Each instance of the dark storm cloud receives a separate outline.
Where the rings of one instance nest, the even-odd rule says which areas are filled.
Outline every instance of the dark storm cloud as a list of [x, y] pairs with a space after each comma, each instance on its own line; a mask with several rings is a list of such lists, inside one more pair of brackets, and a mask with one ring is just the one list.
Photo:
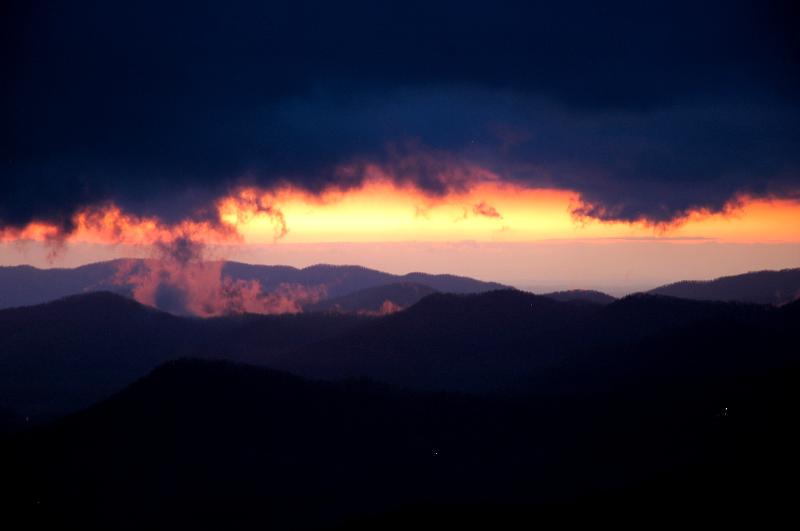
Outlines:
[[438, 175], [458, 164], [475, 163], [520, 182], [576, 189], [588, 202], [582, 213], [605, 218], [668, 220], [696, 207], [719, 208], [738, 193], [789, 195], [797, 193], [800, 167], [797, 16], [788, 2], [559, 2], [558, 6], [487, 2], [243, 3], [87, 2], [21, 2], [4, 4], [1, 31], [0, 225], [20, 225], [38, 217], [66, 224], [76, 207], [111, 200], [137, 213], [155, 213], [168, 219], [206, 215], [210, 200], [242, 182], [267, 185], [283, 179], [315, 190], [335, 182], [355, 185], [361, 176], [336, 169], [374, 161], [385, 165], [437, 194], [451, 185]]

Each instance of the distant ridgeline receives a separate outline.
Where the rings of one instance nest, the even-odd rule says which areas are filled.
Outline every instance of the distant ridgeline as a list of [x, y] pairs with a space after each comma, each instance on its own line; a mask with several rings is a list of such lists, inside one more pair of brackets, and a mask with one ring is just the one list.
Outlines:
[[[238, 313], [276, 314], [280, 313], [327, 312], [383, 315], [407, 308], [431, 293], [477, 293], [506, 288], [501, 284], [457, 276], [414, 273], [394, 275], [358, 266], [317, 265], [301, 269], [285, 266], [252, 265], [234, 262], [188, 262], [130, 259], [122, 259], [67, 269], [38, 269], [28, 266], [0, 267], [0, 309], [43, 303], [67, 296], [95, 291], [108, 291], [131, 297], [142, 303], [174, 314], [207, 317]], [[649, 293], [698, 300], [734, 301], [778, 305], [796, 300], [800, 294], [800, 269], [749, 273], [707, 281], [685, 281], [656, 288]], [[573, 290], [544, 294], [555, 300], [608, 304], [617, 299], [604, 293], [587, 290]]]
[[179, 315], [211, 316], [232, 313], [298, 313], [302, 311], [330, 311], [373, 314], [389, 313], [406, 307], [432, 292], [477, 293], [506, 287], [500, 284], [451, 275], [432, 275], [421, 273], [394, 275], [357, 266], [316, 265], [301, 269], [284, 266], [251, 265], [234, 262], [192, 262], [180, 263], [173, 261], [123, 259], [87, 265], [72, 269], [38, 269], [28, 266], [0, 267], [0, 309], [43, 303], [66, 296], [95, 291], [109, 291], [132, 297], [142, 303]]
[[[781, 305], [707, 301], [647, 294], [593, 302], [576, 291], [545, 297], [507, 288], [471, 294], [439, 293], [417, 282], [403, 280], [315, 302], [317, 311], [271, 315], [237, 313], [204, 319], [167, 313], [112, 292], [90, 292], [38, 305], [0, 310], [0, 465], [4, 478], [0, 509], [7, 521], [27, 521], [32, 528], [74, 527], [103, 529], [155, 527], [231, 529], [237, 527], [313, 528], [406, 529], [419, 523], [487, 529], [529, 523], [597, 520], [599, 516], [683, 521], [700, 513], [717, 522], [741, 517], [743, 511], [776, 517], [795, 505], [798, 436], [795, 419], [800, 403], [800, 353], [797, 348], [800, 300]], [[403, 311], [359, 311], [386, 296], [411, 305]]]
[[[35, 529], [79, 524], [100, 529], [149, 527], [230, 529], [258, 524], [280, 528], [408, 529], [421, 522], [484, 529], [548, 522], [596, 522], [598, 517], [682, 522], [699, 514], [718, 522], [742, 518], [749, 512], [760, 519], [786, 516], [795, 505], [798, 435], [795, 419], [800, 402], [800, 371], [796, 337], [800, 324], [800, 301], [778, 307], [740, 303], [702, 302], [651, 295], [630, 296], [605, 305], [576, 301], [562, 302], [517, 291], [505, 290], [473, 295], [431, 294], [407, 310], [383, 317], [323, 313], [271, 316], [241, 315], [209, 319], [175, 317], [107, 292], [81, 295], [38, 306], [0, 311], [0, 398], [6, 437], [0, 436], [0, 459], [6, 490], [0, 500], [6, 521], [26, 521]], [[48, 425], [43, 422], [93, 403], [88, 409]], [[190, 357], [228, 360], [168, 359]]]
[[709, 281], [683, 281], [653, 289], [650, 293], [697, 300], [739, 301], [760, 304], [768, 304], [779, 305], [794, 301], [800, 298], [800, 268], [775, 271], [762, 271], [724, 277]]

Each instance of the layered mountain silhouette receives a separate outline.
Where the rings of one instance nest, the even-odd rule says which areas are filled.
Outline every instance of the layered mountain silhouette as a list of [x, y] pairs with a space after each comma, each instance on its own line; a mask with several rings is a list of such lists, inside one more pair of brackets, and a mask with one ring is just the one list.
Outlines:
[[[329, 280], [334, 297], [309, 304], [303, 313], [275, 315], [239, 313], [213, 318], [178, 316], [141, 304], [122, 294], [100, 291], [74, 295], [42, 304], [0, 310], [0, 507], [7, 522], [23, 519], [33, 528], [234, 528], [238, 527], [404, 529], [424, 524], [464, 528], [597, 522], [598, 516], [626, 516], [639, 523], [656, 515], [682, 521], [699, 513], [716, 521], [741, 520], [742, 511], [778, 516], [794, 504], [794, 481], [798, 473], [796, 415], [800, 403], [799, 300], [782, 304], [708, 301], [641, 293], [612, 301], [593, 292], [566, 292], [541, 296], [507, 288], [467, 294], [444, 291], [481, 289], [470, 279], [438, 277], [440, 290], [413, 278], [355, 289], [351, 269], [318, 267], [308, 283]], [[275, 286], [307, 273], [288, 268]], [[374, 282], [382, 273], [366, 271]]]
[[[395, 305], [404, 307], [419, 298], [421, 286], [425, 286], [432, 291], [456, 293], [476, 293], [503, 288], [501, 284], [452, 275], [434, 275], [422, 273], [411, 273], [404, 275], [394, 275], [358, 266], [315, 265], [301, 269], [285, 266], [253, 265], [235, 262], [223, 262], [214, 270], [219, 278], [232, 281], [258, 282], [261, 293], [268, 294], [286, 286], [311, 288], [320, 300], [330, 300], [371, 288], [396, 284], [409, 288], [405, 290], [393, 288], [398, 300], [387, 299]], [[39, 269], [29, 266], [0, 267], [0, 309], [44, 303], [66, 296], [95, 291], [110, 291], [128, 296], [132, 295], [136, 277], [151, 264], [158, 261], [134, 259], [122, 259], [86, 265], [72, 269]], [[176, 311], [174, 291], [186, 288], [171, 286], [166, 279], [160, 292], [155, 295], [154, 306], [167, 311]], [[383, 302], [376, 307], [351, 308], [353, 312], [378, 310]], [[349, 300], [339, 305], [348, 308], [361, 296], [355, 296]], [[184, 264], [169, 264], [173, 267], [188, 267]], [[315, 304], [318, 300], [311, 300], [308, 304]], [[179, 304], [177, 313], [183, 313]]]
[[787, 303], [800, 298], [800, 268], [775, 271], [762, 271], [723, 277], [709, 281], [683, 281], [667, 285], [654, 289], [650, 293], [697, 300], [735, 301], [778, 305]]
[[630, 377], [657, 379], [671, 373], [717, 374], [754, 367], [781, 366], [796, 357], [792, 330], [799, 324], [793, 304], [783, 308], [735, 303], [704, 302], [641, 294], [630, 296], [606, 305], [560, 301], [511, 290], [475, 295], [432, 294], [407, 310], [367, 324], [322, 341], [300, 347], [274, 365], [307, 376], [327, 378], [366, 377], [401, 385], [411, 385], [427, 389], [446, 389], [473, 392], [559, 392], [578, 387], [588, 391], [613, 387]]
[[542, 296], [556, 300], [565, 302], [574, 301], [583, 301], [601, 304], [608, 304], [616, 300], [616, 298], [612, 296], [602, 292], [594, 290], [582, 290], [577, 289], [573, 290], [560, 291], [542, 294]]
[[164, 361], [190, 356], [254, 363], [319, 379], [367, 378], [407, 388], [489, 394], [561, 393], [577, 387], [587, 392], [611, 388], [631, 377], [656, 380], [666, 374], [725, 374], [752, 368], [766, 369], [795, 362], [795, 334], [800, 318], [796, 302], [779, 308], [737, 303], [704, 302], [649, 295], [635, 295], [604, 305], [581, 301], [561, 302], [515, 290], [502, 290], [473, 295], [431, 294], [405, 310], [382, 317], [320, 312], [294, 315], [238, 315], [209, 319], [177, 317], [142, 305], [116, 294], [97, 293], [75, 296], [42, 305], [0, 311], [0, 406], [23, 418], [46, 419], [84, 407], [113, 393]]
[[464, 528], [575, 522], [596, 523], [601, 516], [637, 523], [657, 518], [660, 523], [702, 515], [720, 523], [742, 518], [746, 509], [763, 518], [785, 516], [791, 506], [798, 437], [792, 422], [798, 403], [798, 371], [750, 373], [739, 380], [697, 379], [669, 376], [659, 386], [647, 382], [592, 396], [573, 394], [554, 402], [537, 398], [497, 399], [438, 393], [413, 393], [364, 382], [329, 383], [309, 381], [276, 371], [221, 362], [182, 360], [165, 364], [110, 399], [54, 425], [0, 440], [0, 455], [7, 491], [0, 500], [7, 521], [21, 517], [33, 528], [79, 525], [83, 528], [236, 528], [241, 527], [402, 529], [415, 522]]
[[326, 285], [326, 297], [333, 298], [349, 294], [363, 289], [397, 283], [420, 284], [441, 292], [458, 293], [477, 293], [504, 288], [503, 284], [481, 281], [466, 277], [444, 274], [429, 274], [416, 272], [403, 275], [395, 275], [358, 266], [316, 265], [300, 269], [284, 266], [273, 266], [253, 265], [234, 262], [225, 262], [222, 272], [234, 279], [251, 280], [258, 280], [265, 291], [269, 291], [283, 284]]
[[106, 292], [95, 292], [71, 297], [36, 306], [0, 310], [0, 406], [36, 421], [79, 409], [108, 396], [165, 361], [188, 355], [226, 358], [244, 361], [268, 361], [272, 356], [305, 343], [340, 334], [364, 320], [360, 317], [341, 315], [241, 315], [212, 319], [200, 319], [174, 316], [140, 304], [123, 296]]
[[[409, 306], [430, 293], [478, 293], [505, 288], [500, 284], [451, 275], [433, 275], [422, 273], [394, 275], [358, 266], [315, 265], [301, 269], [285, 266], [253, 265], [235, 262], [218, 262], [214, 269], [222, 286], [222, 295], [228, 295], [225, 282], [257, 282], [257, 291], [263, 295], [294, 289], [308, 289], [313, 296], [300, 298], [290, 307], [290, 311], [336, 311], [341, 313], [384, 314]], [[155, 261], [135, 259], [122, 259], [86, 265], [72, 269], [39, 269], [29, 266], [0, 267], [0, 309], [45, 303], [66, 296], [96, 291], [109, 291], [127, 296], [133, 296], [137, 274]], [[779, 271], [764, 271], [726, 277], [710, 281], [684, 281], [659, 287], [649, 293], [698, 300], [734, 301], [779, 305], [796, 300], [800, 294], [800, 269], [787, 269]], [[185, 286], [170, 285], [168, 278], [155, 294], [152, 303], [157, 308], [177, 314], [187, 314]], [[569, 290], [544, 294], [549, 298], [560, 301], [583, 301], [607, 305], [617, 299], [604, 293], [591, 290]], [[246, 306], [234, 304], [220, 308], [220, 313], [248, 311]], [[152, 277], [159, 277], [157, 270]], [[275, 312], [287, 311], [279, 308]]]
[[39, 304], [68, 296], [101, 289], [104, 285], [108, 284], [115, 274], [120, 262], [116, 260], [90, 264], [74, 268], [63, 268], [41, 269], [26, 265], [6, 267], [0, 267], [0, 308], [6, 308]]
[[414, 304], [426, 296], [438, 292], [432, 288], [426, 285], [408, 282], [402, 282], [374, 287], [361, 290], [345, 295], [306, 306], [303, 310], [314, 312], [314, 311], [363, 314], [370, 315], [383, 315], [396, 312]]

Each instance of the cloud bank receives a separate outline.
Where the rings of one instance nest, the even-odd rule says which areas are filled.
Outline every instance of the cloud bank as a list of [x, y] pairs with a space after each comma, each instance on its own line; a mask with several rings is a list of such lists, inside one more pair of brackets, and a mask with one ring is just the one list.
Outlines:
[[8, 230], [41, 220], [74, 231], [76, 213], [92, 205], [114, 204], [130, 215], [173, 222], [215, 222], [216, 200], [250, 185], [266, 189], [287, 184], [310, 192], [358, 186], [378, 169], [382, 175], [436, 196], [467, 187], [489, 175], [524, 186], [569, 189], [581, 194], [575, 215], [610, 220], [669, 222], [697, 209], [720, 211], [740, 196], [800, 198], [800, 53], [796, 2], [565, 2], [541, 7], [528, 2], [385, 2], [226, 2], [224, 7], [164, 2], [5, 2], [0, 24], [0, 113], [0, 228]]

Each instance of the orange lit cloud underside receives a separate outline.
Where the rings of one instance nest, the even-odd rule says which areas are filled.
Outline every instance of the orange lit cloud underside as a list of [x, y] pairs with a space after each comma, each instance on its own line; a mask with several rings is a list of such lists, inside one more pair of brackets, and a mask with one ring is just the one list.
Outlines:
[[520, 242], [547, 239], [683, 238], [687, 239], [708, 238], [728, 242], [800, 242], [800, 202], [742, 198], [723, 213], [696, 212], [668, 226], [655, 226], [642, 222], [631, 223], [576, 219], [572, 212], [581, 202], [576, 192], [551, 189], [528, 189], [496, 181], [480, 183], [463, 192], [455, 192], [439, 197], [430, 196], [412, 187], [403, 187], [384, 180], [374, 180], [359, 188], [346, 191], [332, 190], [317, 196], [287, 187], [270, 191], [243, 189], [217, 202], [219, 223], [188, 221], [168, 226], [153, 218], [143, 218], [125, 214], [113, 205], [85, 209], [74, 218], [76, 231], [60, 239], [57, 227], [35, 222], [20, 230], [0, 232], [0, 241], [35, 240], [145, 245], [186, 236], [208, 243], [270, 243], [278, 240], [293, 243], [435, 241], [469, 241]]

